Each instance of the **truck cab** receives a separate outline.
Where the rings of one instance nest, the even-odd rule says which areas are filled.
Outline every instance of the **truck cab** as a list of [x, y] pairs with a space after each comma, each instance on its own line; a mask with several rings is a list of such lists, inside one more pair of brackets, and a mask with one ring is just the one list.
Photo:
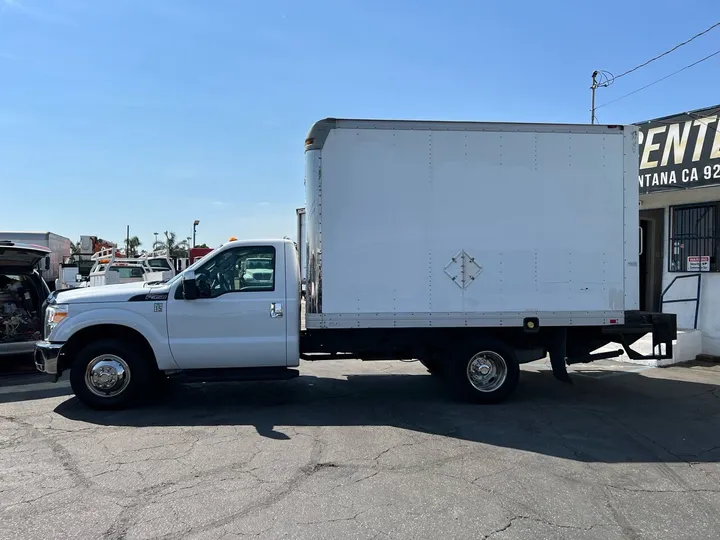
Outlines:
[[142, 282], [62, 291], [51, 297], [45, 318], [45, 340], [36, 347], [37, 368], [57, 378], [69, 368], [71, 384], [76, 395], [86, 403], [100, 408], [118, 406], [131, 400], [133, 395], [149, 386], [163, 372], [249, 368], [277, 369], [279, 373], [299, 365], [300, 305], [299, 265], [294, 244], [288, 240], [236, 241], [225, 244], [165, 283]]

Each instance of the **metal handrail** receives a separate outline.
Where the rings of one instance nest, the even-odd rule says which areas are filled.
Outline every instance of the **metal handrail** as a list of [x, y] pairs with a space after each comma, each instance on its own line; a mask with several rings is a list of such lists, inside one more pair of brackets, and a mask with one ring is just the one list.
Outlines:
[[[695, 273], [693, 274], [688, 274], [675, 276], [671, 283], [662, 291], [660, 299], [660, 311], [663, 312], [663, 305], [667, 303], [692, 302], [695, 302], [695, 306], [694, 325], [693, 329], [697, 331], [701, 286], [702, 273]], [[678, 279], [690, 278], [695, 277], [697, 278], [697, 283], [696, 298], [687, 298], [666, 300], [664, 299], [665, 295]]]

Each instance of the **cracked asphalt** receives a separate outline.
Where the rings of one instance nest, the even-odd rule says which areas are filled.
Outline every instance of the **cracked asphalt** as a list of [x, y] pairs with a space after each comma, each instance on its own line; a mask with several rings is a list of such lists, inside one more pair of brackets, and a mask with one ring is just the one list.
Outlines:
[[630, 370], [608, 362], [575, 370], [573, 386], [556, 382], [541, 362], [524, 368], [519, 390], [508, 402], [493, 406], [472, 406], [453, 402], [443, 384], [416, 363], [340, 361], [303, 365], [303, 377], [287, 382], [171, 386], [159, 400], [134, 410], [100, 413], [85, 408], [69, 395], [67, 387], [0, 393], [0, 539], [163, 539], [224, 540], [249, 538], [348, 539], [659, 539], [709, 539], [720, 535], [720, 365], [698, 364], [661, 369]]

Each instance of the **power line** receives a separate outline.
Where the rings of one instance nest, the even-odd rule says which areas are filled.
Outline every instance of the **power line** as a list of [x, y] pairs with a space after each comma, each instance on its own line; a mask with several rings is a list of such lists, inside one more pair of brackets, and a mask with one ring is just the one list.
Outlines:
[[621, 100], [625, 98], [635, 94], [647, 88], [665, 80], [677, 74], [720, 54], [720, 50], [719, 50], [711, 54], [670, 74], [666, 76], [656, 80], [644, 86], [633, 91], [618, 98], [602, 104], [595, 107], [595, 109], [603, 107], [611, 104]]
[[720, 22], [717, 22], [705, 30], [693, 36], [687, 40], [660, 54], [637, 66], [612, 78], [608, 84], [610, 84], [616, 80], [637, 70], [667, 55], [697, 38], [707, 33], [716, 27], [720, 26]]

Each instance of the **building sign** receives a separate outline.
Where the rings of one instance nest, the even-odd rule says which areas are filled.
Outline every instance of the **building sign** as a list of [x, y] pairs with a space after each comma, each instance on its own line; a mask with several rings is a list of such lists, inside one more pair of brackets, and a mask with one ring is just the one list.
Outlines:
[[641, 194], [714, 185], [720, 185], [720, 105], [712, 107], [661, 118], [638, 124], [639, 130], [639, 152], [640, 156], [639, 187]]
[[710, 256], [687, 256], [687, 264], [686, 271], [691, 272], [710, 272]]

